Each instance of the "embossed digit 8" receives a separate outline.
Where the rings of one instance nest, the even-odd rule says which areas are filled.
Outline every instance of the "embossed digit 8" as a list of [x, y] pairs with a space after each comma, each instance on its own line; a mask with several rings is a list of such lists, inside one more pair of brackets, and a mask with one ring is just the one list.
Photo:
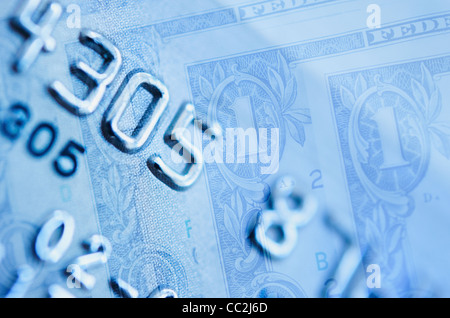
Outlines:
[[[295, 246], [297, 241], [297, 230], [309, 223], [317, 211], [318, 207], [316, 199], [310, 195], [303, 197], [299, 195], [295, 192], [295, 180], [289, 176], [284, 176], [277, 181], [273, 190], [271, 197], [271, 209], [263, 210], [255, 229], [255, 241], [262, 249], [273, 257], [282, 258], [287, 256], [291, 253]], [[271, 238], [268, 234], [269, 230], [277, 229], [282, 233], [276, 238]]]

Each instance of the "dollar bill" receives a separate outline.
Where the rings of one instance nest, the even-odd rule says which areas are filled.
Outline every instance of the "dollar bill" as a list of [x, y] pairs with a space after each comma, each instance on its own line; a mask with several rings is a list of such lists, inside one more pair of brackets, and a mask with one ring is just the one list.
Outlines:
[[[149, 1], [129, 2], [123, 1], [61, 2], [65, 9], [52, 35], [58, 41], [54, 52], [40, 54], [27, 72], [16, 74], [11, 67], [24, 40], [10, 25], [22, 1], [2, 5], [5, 13], [0, 27], [2, 54], [0, 103], [3, 118], [9, 117], [13, 105], [24, 105], [30, 112], [29, 120], [17, 139], [2, 136], [0, 165], [1, 211], [0, 265], [3, 273], [0, 292], [5, 296], [17, 279], [17, 269], [27, 263], [37, 272], [26, 296], [46, 297], [50, 285], [58, 284], [77, 296], [120, 297], [110, 281], [125, 280], [144, 298], [162, 286], [171, 288], [181, 297], [379, 297], [446, 296], [446, 240], [449, 144], [450, 133], [446, 91], [448, 74], [449, 6], [441, 1], [429, 1], [426, 6], [418, 1], [379, 1], [375, 7], [370, 1], [317, 1], [174, 1], [171, 5]], [[204, 123], [219, 122], [225, 135], [224, 155], [206, 163], [199, 180], [187, 191], [175, 191], [153, 175], [146, 162], [154, 153], [173, 165], [174, 152], [164, 139], [180, 106], [190, 101], [195, 105], [197, 115]], [[130, 75], [139, 72], [148, 73], [162, 81], [169, 91], [170, 103], [145, 147], [135, 154], [123, 153], [105, 139], [101, 121]], [[79, 118], [60, 106], [48, 92], [48, 85], [57, 79], [79, 97], [89, 93], [69, 68], [79, 61], [101, 70], [103, 58], [78, 40], [81, 29], [90, 29], [104, 36], [120, 51], [123, 63], [94, 113]], [[318, 202], [317, 213], [307, 225], [295, 229], [296, 241], [291, 253], [279, 259], [255, 243], [254, 232], [264, 214], [275, 212], [270, 202], [277, 193], [276, 183], [284, 175], [294, 179], [302, 193], [314, 196]], [[34, 253], [36, 235], [55, 209], [68, 211], [75, 219], [75, 232], [71, 247], [57, 264], [41, 261]], [[85, 252], [82, 242], [97, 232], [109, 240], [113, 249], [107, 263], [90, 271], [98, 279], [94, 289], [86, 290], [69, 284], [72, 278], [67, 266]], [[69, 140], [81, 144], [86, 151], [79, 158], [76, 174], [66, 179], [54, 172], [53, 161]], [[123, 116], [121, 129], [131, 135], [151, 102], [147, 93], [138, 91]], [[30, 138], [42, 123], [54, 127], [55, 142], [48, 155], [34, 156], [46, 139]], [[245, 150], [228, 146], [233, 137], [229, 132], [249, 138]], [[352, 293], [354, 279], [362, 292]], [[203, 139], [205, 150], [211, 141]]]

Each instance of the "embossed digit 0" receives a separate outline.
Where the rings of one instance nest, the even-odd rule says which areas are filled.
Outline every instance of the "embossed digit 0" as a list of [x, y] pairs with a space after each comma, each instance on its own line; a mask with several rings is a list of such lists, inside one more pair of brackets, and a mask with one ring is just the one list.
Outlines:
[[40, 13], [39, 21], [36, 23], [34, 18], [38, 12], [41, 0], [25, 0], [17, 17], [12, 20], [12, 26], [25, 36], [27, 39], [17, 54], [16, 60], [13, 65], [13, 69], [19, 73], [27, 70], [37, 58], [41, 51], [50, 52], [54, 50], [56, 46], [56, 41], [51, 35], [62, 13], [62, 6], [55, 2], [49, 2], [44, 11]]
[[[41, 123], [34, 129], [29, 138], [27, 144], [27, 148], [31, 155], [35, 157], [41, 157], [48, 153], [54, 145], [57, 135], [57, 130], [52, 124], [48, 123]], [[49, 138], [44, 146], [39, 149], [36, 145], [36, 141], [40, 135], [44, 133], [46, 131], [48, 132]]]
[[[71, 244], [73, 238], [75, 227], [75, 222], [73, 217], [65, 211], [60, 210], [56, 210], [53, 215], [44, 225], [41, 229], [37, 237], [35, 245], [36, 253], [41, 260], [55, 263], [60, 260]], [[62, 227], [62, 233], [57, 243], [50, 247], [52, 237], [57, 229]]]
[[[136, 73], [130, 73], [115, 96], [110, 106], [103, 116], [102, 127], [103, 134], [107, 140], [119, 150], [126, 153], [138, 152], [147, 141], [167, 106], [169, 97], [167, 89], [161, 82], [148, 73], [140, 72]], [[139, 121], [139, 125], [131, 136], [128, 135], [119, 128], [119, 123], [127, 107], [131, 106], [131, 101], [136, 92], [140, 88], [142, 88], [152, 95], [152, 101]]]

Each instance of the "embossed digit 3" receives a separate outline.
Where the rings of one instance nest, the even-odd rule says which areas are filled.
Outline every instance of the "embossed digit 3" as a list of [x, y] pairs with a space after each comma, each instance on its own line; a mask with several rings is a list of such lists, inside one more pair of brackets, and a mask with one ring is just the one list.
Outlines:
[[76, 115], [87, 115], [95, 111], [105, 94], [106, 88], [113, 80], [116, 76], [122, 62], [120, 53], [116, 47], [101, 35], [92, 31], [86, 30], [82, 30], [79, 37], [80, 43], [92, 49], [100, 55], [104, 60], [102, 72], [98, 72], [83, 62], [79, 62], [72, 66], [72, 72], [89, 87], [89, 94], [84, 100], [80, 99], [73, 94], [59, 81], [55, 81], [50, 85], [49, 90], [58, 103]]
[[[133, 72], [128, 74], [127, 78], [104, 115], [102, 123], [102, 131], [107, 141], [123, 152], [132, 153], [139, 151], [146, 143], [167, 107], [168, 99], [168, 92], [166, 87], [150, 74], [142, 72]], [[53, 81], [48, 87], [49, 92], [57, 102], [72, 113], [78, 116], [89, 115], [97, 109], [104, 97], [107, 88], [116, 77], [122, 64], [121, 53], [113, 43], [101, 35], [93, 31], [85, 29], [79, 33], [79, 42], [99, 54], [104, 61], [99, 71], [80, 61], [70, 67], [71, 73], [88, 86], [88, 95], [83, 99], [76, 97], [61, 81]], [[36, 13], [41, 0], [28, 0], [20, 10], [17, 17], [12, 21], [13, 27], [26, 35], [27, 39], [22, 49], [18, 54], [14, 69], [19, 72], [27, 70], [36, 59], [41, 51], [53, 51], [56, 45], [56, 41], [51, 34], [57, 23], [62, 11], [62, 6], [52, 1], [37, 24], [31, 19]], [[147, 162], [149, 168], [155, 176], [172, 188], [178, 190], [185, 189], [191, 186], [199, 176], [202, 169], [202, 152], [176, 132], [170, 132], [171, 137], [179, 142], [186, 151], [195, 159], [194, 163], [189, 165], [184, 173], [180, 174], [176, 172], [163, 162], [159, 154], [152, 155]], [[141, 87], [146, 89], [152, 96], [152, 102], [143, 116], [132, 136], [127, 135], [119, 129], [119, 122], [135, 93]], [[50, 151], [56, 138], [57, 132], [50, 123], [38, 127], [33, 133], [28, 144], [28, 148], [31, 154], [37, 157], [43, 156]], [[84, 153], [84, 147], [74, 142], [69, 142], [60, 155], [53, 163], [55, 171], [65, 178], [71, 176], [76, 172], [77, 162], [74, 152]], [[174, 127], [184, 127], [195, 120], [194, 105], [188, 104], [181, 107], [181, 113], [175, 121]], [[36, 149], [33, 145], [34, 137], [45, 130], [51, 135], [47, 145], [41, 149]], [[221, 130], [215, 122], [209, 130], [206, 125], [201, 129], [206, 132], [213, 130], [215, 138]], [[71, 167], [66, 169], [61, 164], [61, 157], [71, 161]], [[10, 133], [7, 126], [3, 127], [4, 134], [15, 138], [19, 132]], [[19, 121], [17, 126], [24, 125]]]

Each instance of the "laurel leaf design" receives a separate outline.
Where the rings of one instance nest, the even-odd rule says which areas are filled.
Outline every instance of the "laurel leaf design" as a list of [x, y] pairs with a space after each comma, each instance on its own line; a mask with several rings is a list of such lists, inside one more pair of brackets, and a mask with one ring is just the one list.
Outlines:
[[358, 97], [362, 95], [367, 89], [368, 88], [367, 83], [365, 79], [362, 75], [363, 74], [359, 74], [355, 83], [355, 89], [354, 87], [355, 96]]
[[450, 124], [445, 122], [437, 122], [432, 124], [431, 124], [429, 128], [431, 140], [434, 147], [446, 158], [450, 161]]
[[356, 100], [353, 94], [350, 90], [343, 86], [341, 86], [340, 89], [341, 102], [347, 109], [352, 110], [353, 107], [356, 101]]
[[220, 64], [216, 64], [213, 74], [213, 84], [215, 88], [225, 79], [225, 73], [223, 69]]
[[269, 82], [274, 91], [278, 96], [278, 97], [282, 98], [284, 93], [284, 85], [281, 76], [273, 69], [269, 67], [268, 70], [268, 76]]
[[210, 100], [212, 96], [213, 92], [213, 88], [212, 86], [204, 77], [200, 76], [199, 83], [200, 92], [205, 99]]

